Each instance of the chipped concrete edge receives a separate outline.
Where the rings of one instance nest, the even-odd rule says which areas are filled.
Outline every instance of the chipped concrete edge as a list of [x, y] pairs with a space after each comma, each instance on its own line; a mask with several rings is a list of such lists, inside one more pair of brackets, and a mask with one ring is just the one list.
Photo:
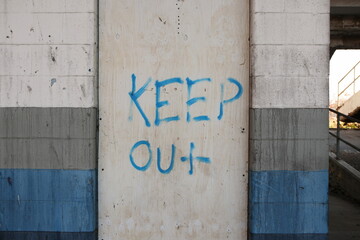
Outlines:
[[329, 155], [330, 180], [330, 184], [336, 188], [338, 188], [343, 191], [352, 198], [360, 201], [360, 190], [358, 187], [360, 183], [360, 172], [350, 165], [341, 159], [337, 159], [334, 153], [330, 152]]

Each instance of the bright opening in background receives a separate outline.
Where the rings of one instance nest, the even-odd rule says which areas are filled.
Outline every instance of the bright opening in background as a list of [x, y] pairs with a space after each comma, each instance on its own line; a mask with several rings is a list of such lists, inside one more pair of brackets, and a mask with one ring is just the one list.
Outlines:
[[[354, 85], [349, 86], [354, 80], [354, 76], [358, 77], [360, 73], [360, 64], [356, 65], [355, 71], [351, 71], [354, 67], [360, 60], [360, 50], [336, 50], [336, 51], [331, 58], [330, 63], [329, 89], [329, 100], [330, 108], [336, 109], [354, 92], [354, 87], [355, 85], [355, 91], [360, 91], [360, 79], [357, 80]], [[338, 101], [338, 94], [342, 92], [346, 87], [348, 87], [339, 97], [339, 104]], [[340, 83], [338, 82], [343, 79]], [[343, 112], [347, 115], [348, 113]]]
[[[330, 61], [329, 91], [329, 102], [330, 108], [337, 110], [342, 113], [350, 116], [357, 117], [359, 111], [360, 103], [360, 50], [337, 50], [333, 55]], [[336, 128], [336, 114], [330, 112], [329, 119], [329, 128]], [[358, 128], [360, 124], [356, 123], [348, 125], [347, 123], [341, 122], [342, 128]]]

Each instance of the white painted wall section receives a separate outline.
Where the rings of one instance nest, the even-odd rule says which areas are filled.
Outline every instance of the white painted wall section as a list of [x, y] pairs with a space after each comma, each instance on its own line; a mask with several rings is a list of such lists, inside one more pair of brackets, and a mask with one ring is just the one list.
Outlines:
[[252, 107], [257, 108], [322, 108], [328, 106], [328, 95], [323, 89], [328, 87], [329, 29], [329, 20], [330, 2], [325, 0], [320, 1], [272, 0], [253, 0], [251, 7], [251, 51]]
[[0, 53], [2, 57], [0, 61], [0, 107], [96, 107], [97, 41], [97, 27], [96, 0], [83, 0], [79, 1], [69, 0], [64, 1], [26, 0], [22, 1], [14, 0], [5, 0], [0, 2]]

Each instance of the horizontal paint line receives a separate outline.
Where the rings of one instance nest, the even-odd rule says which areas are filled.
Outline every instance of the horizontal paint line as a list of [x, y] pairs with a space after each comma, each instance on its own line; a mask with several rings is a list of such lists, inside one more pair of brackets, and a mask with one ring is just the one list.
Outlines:
[[[95, 44], [89, 43], [59, 43], [53, 42], [51, 43], [0, 43], [0, 46], [95, 46]], [[11, 41], [10, 39], [9, 41]]]
[[0, 187], [1, 191], [0, 200], [0, 231], [41, 231], [72, 232], [93, 231], [96, 227], [96, 213], [97, 209], [96, 202], [96, 188], [97, 190], [96, 170], [71, 170], [37, 169], [0, 169]]
[[312, 12], [308, 11], [302, 12], [290, 12], [292, 11], [285, 12], [285, 10], [280, 12], [276, 11], [268, 11], [264, 12], [260, 11], [251, 11], [251, 14], [262, 14], [260, 13], [267, 14], [286, 14], [290, 15], [295, 14], [305, 14], [316, 15], [320, 15], [324, 14], [327, 15], [331, 12], [330, 11], [324, 12], [323, 11], [319, 12]]
[[54, 75], [44, 75], [36, 74], [20, 75], [5, 75], [7, 74], [1, 75], [0, 73], [0, 77], [49, 77], [54, 78], [58, 77], [67, 78], [78, 77], [91, 78], [95, 78], [96, 76], [92, 74], [93, 75]]
[[[285, 78], [283, 79], [290, 78], [294, 79], [297, 78], [310, 78], [314, 79], [315, 78], [319, 79], [320, 78], [326, 78], [326, 76], [322, 75], [299, 75], [293, 74], [285, 75], [281, 75], [271, 74], [271, 73], [267, 75], [250, 75], [250, 79], [255, 78], [260, 78], [258, 77], [265, 78]], [[316, 106], [315, 108], [320, 108]], [[309, 108], [311, 107], [306, 107]]]
[[327, 110], [328, 112], [328, 107], [298, 107], [295, 108], [291, 107], [268, 107], [264, 108], [260, 107], [251, 107], [250, 110], [253, 109], [258, 110], [262, 109], [269, 110], [308, 110], [306, 109], [313, 110]]
[[281, 140], [298, 141], [298, 140], [301, 141], [315, 140], [320, 141], [324, 141], [329, 139], [327, 138], [251, 138], [248, 140], [257, 140], [266, 141]]
[[7, 12], [0, 12], [0, 14], [84, 14], [88, 13], [93, 14], [97, 14], [97, 12], [44, 12], [30, 11], [26, 11], [18, 12], [11, 11]]
[[42, 232], [38, 231], [34, 232], [30, 231], [26, 232], [20, 231], [0, 231], [0, 239], [5, 240], [40, 240], [44, 239], [53, 240], [96, 240], [98, 235], [97, 231], [83, 232]]
[[0, 202], [11, 202], [16, 201], [18, 203], [26, 202], [29, 203], [35, 202], [40, 203], [81, 203], [84, 201], [80, 200], [63, 201], [51, 200], [40, 200], [20, 199], [21, 198], [14, 200], [15, 199], [9, 200], [0, 200]]
[[297, 202], [289, 201], [276, 202], [262, 201], [251, 201], [251, 204], [271, 204], [269, 205], [273, 204], [275, 205], [280, 203], [283, 204], [295, 204], [304, 205], [308, 204], [321, 205], [328, 204], [328, 201], [323, 202], [313, 201], [301, 202], [295, 201]]
[[328, 171], [327, 169], [324, 169], [320, 170], [309, 171], [303, 170], [305, 171], [299, 170], [266, 170], [252, 171], [250, 172], [261, 173], [259, 172], [270, 173], [291, 173], [289, 174], [294, 173], [313, 173], [311, 172], [316, 173], [316, 172], [323, 173], [327, 173]]
[[327, 47], [330, 45], [326, 43], [317, 43], [319, 44], [311, 43], [289, 43], [285, 42], [283, 43], [252, 43], [251, 42], [250, 47], [261, 46], [280, 46], [284, 47], [291, 46], [297, 46], [310, 48], [319, 47]]
[[76, 107], [66, 106], [62, 106], [46, 107], [39, 107], [35, 106], [21, 107], [22, 106], [11, 107], [3, 106], [5, 107], [0, 107], [0, 109], [72, 109], [70, 110], [77, 109], [98, 109], [97, 106], [81, 107], [82, 106]]
[[328, 235], [326, 234], [258, 234], [250, 233], [250, 240], [328, 240]]
[[330, 45], [325, 43], [323, 44], [314, 44], [309, 42], [308, 44], [304, 43], [298, 44], [283, 42], [285, 43], [254, 43], [250, 44], [250, 47], [263, 46], [280, 46], [285, 47], [289, 46], [310, 47], [326, 47]]
[[9, 136], [11, 137], [0, 137], [0, 140], [35, 140], [39, 139], [44, 140], [93, 140], [97, 137], [84, 138], [68, 137], [35, 137], [37, 136], [31, 137], [13, 137]]

